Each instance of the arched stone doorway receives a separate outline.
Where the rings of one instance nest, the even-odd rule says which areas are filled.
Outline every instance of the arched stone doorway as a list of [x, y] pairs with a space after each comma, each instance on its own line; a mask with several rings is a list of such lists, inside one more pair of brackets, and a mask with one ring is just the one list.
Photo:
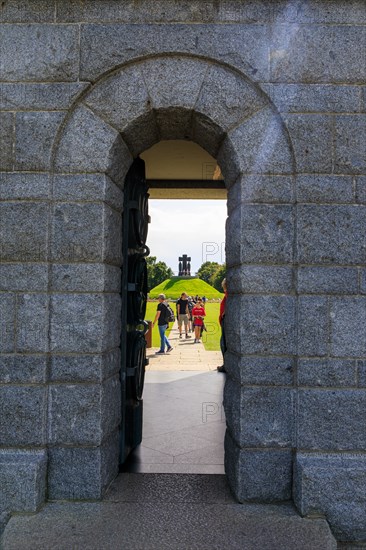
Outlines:
[[134, 158], [160, 140], [189, 139], [199, 144], [218, 160], [228, 189], [227, 258], [230, 297], [228, 303], [228, 377], [225, 394], [225, 407], [228, 425], [226, 444], [226, 470], [232, 489], [239, 500], [249, 499], [272, 501], [291, 498], [292, 450], [294, 446], [294, 367], [296, 352], [295, 240], [294, 181], [295, 167], [287, 132], [279, 116], [262, 90], [242, 74], [226, 65], [198, 57], [181, 55], [155, 57], [128, 64], [100, 77], [73, 106], [56, 139], [53, 152], [53, 213], [50, 220], [52, 266], [50, 330], [52, 363], [60, 368], [52, 369], [49, 432], [49, 498], [93, 498], [101, 496], [117, 472], [120, 413], [120, 283], [123, 187], [126, 174]]

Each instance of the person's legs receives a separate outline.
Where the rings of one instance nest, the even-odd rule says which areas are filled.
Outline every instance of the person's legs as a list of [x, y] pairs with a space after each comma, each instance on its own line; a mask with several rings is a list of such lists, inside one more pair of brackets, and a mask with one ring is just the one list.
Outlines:
[[183, 318], [182, 314], [179, 314], [178, 317], [178, 321], [179, 335], [180, 339], [182, 336], [182, 328]]
[[195, 328], [195, 342], [199, 342], [200, 340], [200, 335], [201, 327], [198, 325], [196, 325]]
[[164, 352], [165, 350], [165, 332], [167, 325], [158, 325], [159, 333], [161, 342], [160, 347], [160, 352]]
[[225, 320], [223, 316], [222, 320], [221, 327], [220, 348], [223, 356], [223, 364], [216, 369], [220, 372], [226, 372], [226, 369], [224, 363], [225, 357], [225, 353], [227, 350], [226, 340], [225, 331]]

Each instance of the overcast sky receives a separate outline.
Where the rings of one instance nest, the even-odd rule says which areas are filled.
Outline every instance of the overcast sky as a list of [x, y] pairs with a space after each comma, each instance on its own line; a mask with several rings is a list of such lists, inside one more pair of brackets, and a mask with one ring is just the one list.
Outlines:
[[178, 257], [185, 254], [191, 257], [191, 273], [194, 274], [205, 261], [215, 261], [221, 264], [225, 262], [225, 224], [227, 213], [226, 200], [159, 200], [149, 199], [149, 212], [151, 219], [147, 242], [152, 256], [156, 256], [158, 261], [163, 261], [173, 270], [174, 274], [178, 275]]

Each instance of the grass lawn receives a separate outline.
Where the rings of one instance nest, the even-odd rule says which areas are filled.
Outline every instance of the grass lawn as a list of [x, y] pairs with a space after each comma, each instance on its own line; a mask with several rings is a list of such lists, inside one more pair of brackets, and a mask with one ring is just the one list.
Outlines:
[[186, 292], [189, 296], [195, 296], [197, 295], [201, 297], [205, 296], [209, 299], [223, 299], [223, 293], [219, 292], [213, 287], [204, 281], [198, 278], [190, 278], [190, 279], [179, 277], [172, 277], [171, 279], [167, 279], [162, 283], [154, 288], [149, 293], [149, 299], [156, 299], [160, 293], [165, 294], [168, 300], [176, 300], [181, 296], [182, 292]]
[[[221, 330], [218, 321], [220, 303], [206, 303], [206, 313], [205, 324], [208, 332], [203, 332], [202, 341], [206, 350], [209, 351], [219, 351], [220, 347], [219, 342], [220, 342]], [[153, 321], [157, 310], [158, 301], [153, 302], [148, 302], [147, 306], [145, 319]], [[157, 324], [153, 330], [153, 336], [152, 343], [153, 347], [160, 347], [160, 339]], [[175, 305], [173, 301], [169, 301], [170, 305], [175, 313]], [[170, 323], [170, 327], [167, 332], [168, 337], [171, 327], [174, 325]]]

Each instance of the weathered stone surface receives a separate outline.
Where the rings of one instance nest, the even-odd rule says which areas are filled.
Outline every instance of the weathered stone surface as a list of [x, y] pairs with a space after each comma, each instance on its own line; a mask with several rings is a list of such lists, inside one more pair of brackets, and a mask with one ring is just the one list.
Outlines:
[[6, 385], [0, 387], [0, 445], [5, 446], [43, 445], [46, 440], [46, 408], [47, 404], [46, 395], [46, 391], [43, 387], [31, 386], [14, 386]]
[[121, 271], [119, 267], [109, 265], [94, 263], [87, 264], [52, 264], [51, 285], [52, 290], [59, 292], [120, 292], [121, 286]]
[[0, 352], [2, 353], [13, 352], [15, 345], [15, 314], [16, 310], [15, 301], [15, 295], [10, 293], [6, 294], [1, 292], [0, 297], [0, 309], [1, 313], [0, 318]]
[[54, 260], [58, 262], [73, 262], [108, 261], [117, 265], [121, 263], [122, 218], [119, 213], [102, 204], [88, 203], [61, 203], [56, 205], [54, 209], [53, 222], [52, 251]]
[[366, 204], [366, 176], [360, 176], [356, 178], [356, 192], [357, 202], [361, 203], [362, 204]]
[[296, 2], [276, 3], [273, 8], [273, 15], [280, 21], [286, 22], [309, 23], [319, 23], [334, 24], [347, 22], [350, 23], [360, 24], [365, 21], [366, 16], [362, 0], [348, 0], [345, 5], [337, 0], [309, 0], [300, 6]]
[[300, 293], [313, 294], [358, 294], [358, 270], [354, 268], [340, 267], [300, 267], [298, 271], [298, 290]]
[[100, 447], [71, 448], [53, 447], [50, 451], [50, 458], [48, 480], [48, 493], [50, 499], [66, 499], [70, 500], [99, 499], [102, 497], [106, 489], [112, 480], [118, 474], [118, 434], [114, 433]]
[[225, 462], [227, 475], [231, 488], [239, 502], [251, 501], [252, 500], [262, 502], [271, 502], [288, 500], [291, 496], [292, 468], [292, 458], [290, 450], [268, 450], [264, 451], [238, 448], [233, 440], [227, 432], [225, 439]]
[[48, 207], [45, 203], [16, 202], [0, 203], [0, 258], [2, 261], [17, 262], [29, 261], [40, 262], [47, 260], [47, 247], [48, 231], [47, 227]]
[[[247, 354], [271, 354], [292, 355], [295, 351], [295, 299], [290, 296], [229, 296], [226, 317], [228, 329], [227, 333], [228, 347], [231, 352], [241, 353], [244, 349]], [[239, 324], [236, 319], [242, 319]]]
[[13, 160], [14, 162], [13, 153], [14, 129], [14, 117], [13, 113], [6, 113], [0, 112], [0, 170], [11, 170], [13, 167]]
[[20, 264], [4, 263], [0, 265], [0, 291], [46, 291], [48, 282], [48, 268], [47, 264], [40, 264], [26, 263]]
[[18, 0], [10, 2], [4, 2], [1, 8], [0, 17], [0, 22], [13, 23], [29, 23], [54, 22], [56, 2], [55, 0], [29, 0], [25, 3]]
[[132, 161], [132, 157], [118, 132], [85, 107], [81, 106], [74, 112], [63, 133], [57, 152], [55, 164], [57, 171], [66, 173], [97, 172], [107, 173], [118, 185], [122, 183]]
[[324, 514], [334, 534], [338, 540], [351, 541], [361, 541], [366, 539], [366, 529], [365, 522], [366, 508], [364, 496], [366, 489], [365, 471], [366, 467], [366, 456], [358, 454], [320, 454], [301, 454], [296, 455], [294, 480], [295, 484], [294, 498], [301, 515]]
[[[335, 124], [335, 154], [334, 167], [336, 173], [364, 174], [366, 171], [366, 145], [364, 137], [366, 133], [366, 114], [361, 115], [337, 116]], [[365, 28], [365, 41], [366, 39], [366, 26]]]
[[312, 82], [323, 83], [363, 83], [366, 75], [366, 64], [360, 61], [358, 53], [358, 47], [360, 43], [364, 43], [366, 38], [366, 29], [362, 26], [343, 25], [335, 26], [315, 25], [301, 26], [297, 24], [279, 23], [274, 26], [272, 38], [270, 55], [271, 59], [271, 80], [275, 82], [300, 83]]
[[[200, 92], [198, 100], [195, 104], [195, 110], [205, 115], [213, 120], [217, 125], [225, 130], [237, 125], [246, 118], [248, 118], [266, 106], [266, 101], [256, 88], [237, 73], [220, 66], [213, 65], [204, 76], [203, 82]], [[202, 65], [202, 73], [208, 71]], [[198, 70], [199, 65], [195, 62]], [[200, 83], [199, 79], [195, 80]]]
[[243, 202], [248, 203], [292, 203], [294, 195], [294, 179], [290, 176], [252, 175], [254, 176], [244, 175], [229, 189], [228, 196], [228, 210], [229, 212], [237, 207], [239, 203]]
[[297, 115], [290, 114], [285, 117], [285, 121], [288, 129], [295, 154], [297, 171], [302, 172], [310, 173], [314, 172], [319, 173], [330, 173], [332, 168], [333, 130], [333, 120], [328, 116], [315, 114]]
[[4, 173], [0, 173], [0, 200], [37, 199], [47, 199], [49, 196], [50, 181], [48, 175], [39, 173], [38, 174], [30, 173]]
[[81, 445], [100, 445], [107, 435], [115, 429], [120, 419], [120, 384], [117, 376], [107, 380], [101, 385], [84, 385], [80, 384], [68, 385], [58, 384], [50, 387], [49, 400], [49, 441], [54, 444]]
[[4, 355], [0, 354], [0, 383], [5, 384], [15, 384], [19, 383], [32, 384], [41, 384], [46, 381], [47, 369], [47, 359], [46, 355], [22, 355], [16, 354]]
[[139, 59], [146, 55], [170, 53], [201, 55], [229, 63], [244, 71], [254, 80], [263, 79], [268, 81], [268, 53], [269, 29], [266, 25], [242, 26], [221, 25], [217, 26], [207, 24], [190, 26], [177, 24], [167, 25], [130, 25], [108, 24], [110, 25], [82, 25], [81, 32], [81, 78], [87, 80], [93, 79], [109, 69], [132, 59]]
[[226, 237], [227, 241], [226, 250], [227, 264], [231, 266], [240, 263], [259, 263], [276, 264], [291, 263], [293, 255], [294, 227], [293, 222], [293, 210], [291, 206], [277, 205], [243, 205], [232, 212], [227, 220], [226, 231]]
[[123, 192], [109, 177], [104, 174], [74, 174], [72, 175], [55, 175], [53, 178], [53, 192], [55, 200], [64, 201], [95, 201], [100, 200], [105, 202], [113, 208], [121, 211], [123, 206]]
[[[186, 133], [192, 140], [200, 145], [215, 158], [216, 158], [222, 142], [225, 136], [225, 133], [221, 127], [216, 124], [213, 120], [195, 110], [193, 114], [193, 120], [190, 116], [190, 112], [186, 112], [186, 119], [185, 124], [187, 129]], [[229, 165], [230, 173], [236, 170], [236, 164], [232, 162], [234, 158], [220, 159], [220, 166], [223, 173], [227, 174], [228, 173], [226, 169]], [[179, 131], [178, 138], [184, 137], [184, 127], [182, 124], [183, 121], [178, 119], [176, 125], [176, 126]], [[165, 125], [165, 131], [169, 133], [169, 116], [166, 116]], [[159, 126], [163, 129], [161, 121]], [[181, 120], [183, 115], [179, 114]], [[169, 115], [169, 109], [166, 114]]]
[[48, 351], [48, 331], [49, 327], [48, 318], [48, 294], [31, 294], [22, 294], [17, 297], [17, 314], [16, 337], [16, 350], [21, 353], [28, 352], [36, 353]]
[[300, 296], [298, 308], [298, 351], [299, 355], [308, 356], [322, 356], [326, 355], [328, 351], [329, 333], [328, 301], [326, 297], [316, 296]]
[[47, 170], [50, 165], [52, 146], [58, 129], [64, 117], [64, 113], [60, 112], [25, 112], [16, 114], [16, 133], [15, 156], [15, 165], [18, 170]]
[[119, 372], [121, 365], [120, 350], [116, 349], [112, 351], [102, 354], [56, 355], [54, 354], [51, 359], [50, 374], [50, 380], [53, 382], [65, 382], [69, 383], [82, 382], [99, 382], [106, 379]]
[[[221, 167], [221, 159], [227, 155], [229, 158], [236, 154], [240, 173], [259, 174], [267, 173], [272, 174], [289, 174], [293, 172], [293, 160], [288, 141], [282, 122], [278, 116], [268, 108], [257, 113], [233, 130], [229, 132], [217, 156], [217, 159]], [[229, 188], [235, 180], [238, 175], [234, 172], [228, 174], [224, 173], [225, 181]]]
[[355, 201], [352, 178], [345, 176], [305, 175], [299, 175], [297, 179], [297, 198], [299, 202], [314, 203], [350, 203]]
[[331, 304], [330, 310], [331, 324], [331, 351], [333, 356], [364, 357], [366, 348], [366, 297], [352, 297], [348, 298], [333, 298]]
[[358, 382], [358, 383], [360, 387], [366, 387], [366, 361], [357, 361]]
[[0, 495], [0, 510], [6, 510], [12, 512], [36, 512], [44, 502], [45, 498], [47, 462], [47, 454], [44, 450], [34, 451], [23, 450], [19, 451], [2, 449], [0, 452], [0, 483], [2, 489]]
[[359, 206], [337, 206], [299, 205], [298, 210], [298, 258], [301, 264], [363, 264], [366, 260], [366, 249], [364, 238], [354, 238], [364, 234], [364, 229], [366, 222], [366, 208]]
[[57, 352], [72, 352], [87, 353], [100, 352], [118, 347], [120, 343], [120, 296], [116, 294], [107, 295], [95, 294], [54, 294], [51, 299], [51, 350]]
[[229, 374], [234, 378], [242, 385], [276, 385], [285, 386], [293, 384], [294, 368], [294, 363], [293, 359], [285, 357], [267, 357], [245, 356], [237, 356], [229, 352], [225, 353], [225, 367]]
[[362, 451], [366, 444], [366, 426], [364, 421], [366, 412], [366, 391], [358, 389], [352, 390], [339, 389], [325, 390], [298, 390], [298, 448], [303, 449], [310, 449], [334, 451], [338, 450], [357, 451]]
[[361, 274], [360, 287], [361, 294], [366, 294], [366, 269], [362, 269], [364, 270], [361, 270]]
[[227, 275], [227, 282], [230, 289], [230, 293], [286, 293], [290, 293], [293, 289], [294, 284], [293, 277], [293, 270], [291, 267], [273, 266], [247, 266], [244, 265], [231, 268]]
[[341, 112], [351, 113], [352, 112], [360, 112], [361, 105], [360, 86], [353, 86], [309, 84], [270, 84], [262, 86], [269, 95], [280, 112], [287, 113], [318, 113]]
[[24, 110], [39, 111], [54, 111], [68, 109], [77, 97], [88, 85], [88, 83], [50, 83], [46, 84], [30, 83], [0, 83], [0, 109], [6, 111], [20, 111]]
[[339, 387], [356, 387], [356, 362], [352, 360], [332, 359], [300, 359], [298, 363], [298, 383], [303, 386]]
[[42, 24], [38, 25], [5, 25], [0, 28], [0, 42], [2, 46], [2, 64], [0, 70], [0, 79], [7, 82], [24, 81], [36, 82], [59, 81], [69, 81], [76, 80], [78, 75], [78, 27], [73, 25], [51, 25]]
[[293, 390], [289, 388], [250, 388], [243, 387], [228, 377], [225, 385], [224, 398], [225, 415], [229, 432], [240, 447], [256, 447], [273, 448], [292, 447], [294, 440], [294, 399]]

